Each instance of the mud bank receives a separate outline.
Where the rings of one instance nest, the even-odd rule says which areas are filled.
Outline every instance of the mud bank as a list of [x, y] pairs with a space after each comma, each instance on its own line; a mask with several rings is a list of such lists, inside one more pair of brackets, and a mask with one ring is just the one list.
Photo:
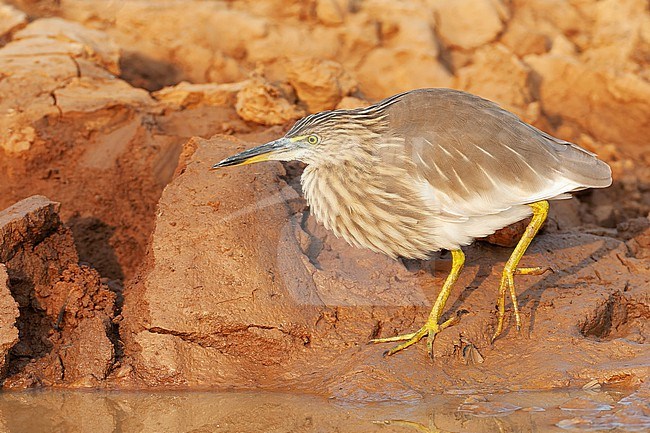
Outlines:
[[[430, 393], [579, 387], [595, 379], [601, 385], [635, 386], [649, 379], [648, 322], [650, 315], [650, 87], [648, 69], [650, 15], [646, 2], [636, 0], [588, 2], [415, 1], [411, 2], [326, 0], [313, 2], [113, 2], [72, 0], [63, 2], [0, 2], [0, 216], [0, 352], [3, 387], [204, 387], [305, 391], [353, 401], [420, 400]], [[488, 342], [496, 320], [494, 307], [498, 277], [510, 250], [500, 246], [515, 242], [522, 225], [506, 229], [467, 249], [467, 266], [448, 303], [447, 317], [460, 312], [460, 323], [438, 335], [433, 363], [419, 345], [391, 358], [381, 356], [386, 347], [366, 345], [367, 339], [411, 331], [424, 320], [450, 265], [444, 253], [426, 262], [398, 262], [348, 246], [315, 223], [300, 193], [301, 165], [274, 163], [211, 173], [208, 168], [228, 154], [280, 136], [298, 117], [324, 109], [354, 107], [414, 87], [456, 87], [492, 99], [538, 127], [599, 154], [614, 170], [614, 186], [553, 204], [551, 218], [525, 259], [526, 266], [553, 266], [554, 274], [517, 278], [524, 328], [518, 336], [511, 324], [493, 345]]]

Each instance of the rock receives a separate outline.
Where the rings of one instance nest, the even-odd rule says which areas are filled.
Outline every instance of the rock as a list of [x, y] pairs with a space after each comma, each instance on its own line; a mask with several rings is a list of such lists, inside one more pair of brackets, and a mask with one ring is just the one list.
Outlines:
[[480, 239], [491, 244], [506, 247], [515, 247], [525, 231], [527, 226], [530, 222], [530, 218], [527, 219], [517, 222], [499, 230], [492, 234]]
[[0, 4], [0, 46], [9, 37], [7, 36], [28, 22], [27, 15], [23, 12], [7, 4]]
[[[0, 245], [0, 263], [8, 263], [28, 245], [35, 246], [41, 243], [44, 238], [57, 231], [62, 225], [58, 215], [60, 205], [42, 196], [33, 196], [19, 202], [12, 206], [0, 212], [0, 237], [3, 241]], [[76, 259], [75, 253], [71, 253], [71, 259]], [[66, 248], [65, 243], [61, 243], [61, 247]]]
[[[269, 370], [298, 356], [309, 342], [303, 329], [307, 323], [317, 319], [312, 305], [319, 302], [307, 287], [308, 275], [295, 274], [299, 279], [294, 282], [302, 292], [292, 293], [283, 288], [281, 276], [269, 273], [277, 259], [291, 263], [298, 253], [297, 249], [283, 251], [279, 258], [276, 242], [265, 233], [280, 234], [289, 213], [283, 202], [297, 194], [288, 186], [275, 197], [267, 197], [277, 192], [276, 182], [270, 173], [256, 179], [245, 173], [218, 173], [208, 177], [210, 160], [225, 157], [244, 144], [224, 137], [211, 143], [204, 140], [197, 140], [198, 149], [177, 179], [177, 184], [166, 189], [159, 205], [159, 212], [166, 219], [158, 221], [150, 259], [153, 267], [139, 286], [130, 290], [124, 308], [125, 326], [132, 334], [126, 333], [131, 342], [130, 350], [136, 359], [136, 371], [150, 383], [222, 383], [234, 379], [233, 372], [222, 369], [235, 357], [239, 357], [245, 370], [247, 364], [266, 365]], [[202, 192], [202, 229], [186, 220], [183, 213], [184, 206], [176, 207], [174, 202], [198, 199], [187, 194], [187, 187]], [[264, 226], [266, 231], [241, 250], [231, 249], [227, 240], [239, 237], [237, 233], [250, 224]], [[205, 229], [211, 226], [225, 242], [219, 246], [213, 245], [200, 256], [184, 246], [185, 240], [193, 239], [194, 244], [213, 244]], [[195, 289], [193, 299], [186, 298], [183, 290], [167, 290], [156, 282], [166, 278], [178, 280], [179, 287], [185, 287], [189, 277]], [[196, 270], [208, 267], [214, 271], [214, 280], [206, 280], [185, 265], [191, 262]], [[227, 198], [246, 194], [247, 201], [258, 204], [247, 210]], [[276, 308], [266, 311], [255, 306], [257, 299], [277, 299]], [[231, 185], [255, 183], [257, 191], [232, 189]], [[265, 207], [263, 220], [257, 220], [256, 206]], [[235, 381], [241, 384], [257, 380], [243, 375]], [[175, 310], [184, 311], [189, 316], [181, 318], [169, 313]], [[169, 254], [170, 242], [181, 248], [177, 253]], [[295, 296], [301, 296], [297, 301], [306, 306], [304, 311], [294, 305]], [[222, 203], [217, 210], [207, 204], [216, 200]], [[198, 310], [193, 305], [196, 301], [202, 305]], [[290, 231], [282, 236], [292, 236]], [[181, 239], [175, 236], [184, 233]]]
[[[0, 159], [0, 208], [6, 207], [38, 190], [65, 204], [62, 216], [75, 232], [77, 242], [87, 245], [81, 248], [82, 259], [98, 267], [106, 277], [120, 280], [136, 267], [138, 248], [144, 247], [159, 194], [176, 165], [176, 159], [183, 141], [181, 128], [173, 125], [174, 133], [168, 136], [165, 125], [157, 124], [154, 116], [162, 110], [146, 91], [134, 88], [113, 74], [119, 71], [119, 51], [105, 33], [84, 28], [78, 24], [56, 19], [34, 20], [17, 34], [14, 39], [0, 50], [0, 129], [9, 133], [0, 135], [0, 152], [8, 156]], [[187, 116], [198, 120], [178, 122], [185, 129], [197, 123], [206, 124], [202, 116], [191, 116]], [[211, 113], [214, 122], [224, 118], [224, 114]], [[237, 118], [233, 108], [226, 108], [232, 112], [231, 118]], [[193, 128], [193, 134], [201, 131]]]
[[[590, 30], [589, 22], [584, 18], [590, 12], [579, 9], [579, 5], [568, 0], [515, 0], [511, 3], [512, 17], [507, 24], [509, 28], [504, 31], [507, 35], [511, 26], [520, 27], [514, 31], [520, 31], [521, 27], [530, 29], [533, 39], [538, 39], [540, 34], [552, 40], [556, 35], [571, 35], [572, 39], [584, 39], [588, 34]], [[592, 2], [584, 9], [593, 9], [594, 3]], [[529, 43], [523, 40], [523, 44]]]
[[639, 217], [630, 219], [617, 225], [617, 237], [624, 240], [629, 240], [643, 233], [646, 229], [650, 229], [650, 217]]
[[184, 109], [202, 106], [234, 106], [236, 101], [236, 94], [246, 86], [247, 82], [243, 82], [228, 84], [194, 84], [186, 82], [182, 82], [174, 86], [166, 87], [158, 91], [153, 93], [154, 98], [159, 101], [176, 109]]
[[[525, 117], [527, 108], [534, 98], [529, 87], [531, 69], [509, 51], [503, 44], [493, 44], [477, 49], [473, 57], [471, 64], [462, 68], [457, 71], [454, 87], [480, 96], [495, 102], [504, 108], [517, 114], [521, 117]], [[530, 122], [536, 119], [525, 119]], [[486, 75], [485, 71], [490, 71]]]
[[236, 109], [238, 114], [242, 119], [266, 125], [278, 125], [303, 117], [305, 113], [303, 112], [285, 98], [280, 90], [260, 78], [256, 78], [249, 81], [237, 94]]
[[616, 223], [617, 219], [614, 205], [607, 204], [596, 206], [593, 210], [593, 215], [595, 216], [596, 222], [599, 226], [610, 228], [616, 227]]
[[311, 58], [292, 61], [289, 66], [288, 77], [290, 83], [294, 88], [299, 99], [305, 103], [309, 112], [314, 113], [335, 108], [342, 98], [349, 95], [357, 89], [357, 84], [347, 73], [339, 63], [332, 61], [324, 61]]
[[503, 28], [503, 20], [506, 10], [499, 0], [436, 0], [431, 2], [436, 18], [438, 32], [444, 44], [453, 48], [472, 49], [494, 40]]
[[551, 46], [551, 40], [549, 36], [543, 32], [539, 31], [533, 26], [527, 25], [516, 20], [516, 14], [508, 25], [508, 26], [500, 40], [509, 49], [520, 58], [529, 54], [542, 54], [548, 52]]
[[[11, 282], [11, 294], [21, 309], [16, 325], [20, 333], [20, 341], [13, 347], [9, 361], [10, 376], [5, 382], [5, 387], [23, 387], [72, 383], [80, 377], [76, 372], [91, 373], [99, 380], [104, 379], [113, 360], [113, 344], [109, 338], [110, 323], [114, 315], [115, 294], [102, 284], [96, 270], [77, 265], [78, 259], [70, 230], [62, 224], [58, 214], [59, 204], [40, 196], [32, 196], [0, 212], [0, 263], [4, 263]], [[104, 324], [99, 333], [96, 320]]]
[[[575, 123], [600, 142], [611, 142], [627, 148], [637, 154], [650, 136], [650, 106], [646, 103], [650, 98], [650, 83], [630, 73], [613, 73], [593, 68], [571, 57], [546, 54], [539, 56], [530, 55], [524, 59], [540, 77], [539, 90], [540, 99], [545, 113]], [[619, 116], [624, 111], [627, 115]]]
[[614, 71], [625, 70], [629, 72], [642, 73], [643, 69], [647, 69], [647, 60], [650, 53], [650, 19], [647, 2], [640, 0], [629, 0], [617, 1], [607, 0], [595, 4], [587, 12], [594, 21], [590, 40], [579, 47], [584, 51], [583, 57], [586, 62], [599, 68]]
[[70, 340], [75, 343], [61, 351], [61, 362], [66, 372], [65, 379], [68, 383], [75, 384], [88, 378], [94, 378], [94, 382], [90, 381], [89, 386], [96, 386], [107, 377], [110, 370], [113, 365], [115, 355], [112, 341], [106, 336], [110, 331], [110, 321], [108, 322], [101, 317], [95, 316], [93, 317], [83, 318], [70, 334]]
[[[340, 53], [333, 60], [337, 61], [343, 64], [351, 73], [355, 73], [358, 67], [366, 55], [383, 43], [381, 34], [379, 30], [381, 24], [377, 19], [372, 16], [370, 11], [363, 9], [355, 12], [347, 16], [343, 27], [340, 31], [339, 49]], [[360, 4], [362, 7], [368, 3], [365, 2]], [[358, 74], [354, 74], [357, 78], [361, 78]]]
[[[228, 137], [215, 137], [209, 141], [195, 138], [186, 145], [186, 157], [161, 199], [148, 259], [141, 270], [142, 278], [127, 289], [121, 327], [126, 356], [132, 363], [132, 381], [149, 385], [213, 386], [240, 389], [260, 388], [315, 392], [343, 400], [411, 400], [423, 394], [453, 388], [472, 389], [482, 382], [500, 389], [515, 387], [553, 388], [596, 378], [604, 384], [623, 371], [636, 383], [648, 378], [642, 347], [625, 343], [626, 334], [645, 339], [644, 316], [636, 306], [644, 303], [650, 270], [637, 259], [626, 256], [627, 246], [615, 239], [571, 232], [540, 234], [522, 261], [523, 266], [551, 266], [557, 272], [540, 276], [516, 276], [525, 337], [515, 335], [509, 312], [505, 334], [491, 346], [489, 341], [495, 322], [492, 306], [502, 267], [512, 250], [479, 245], [466, 248], [468, 262], [447, 304], [445, 317], [465, 309], [461, 322], [438, 335], [434, 347], [436, 359], [433, 370], [423, 343], [390, 358], [380, 356], [389, 345], [366, 345], [367, 339], [410, 331], [424, 321], [448, 269], [448, 260], [437, 259], [411, 270], [381, 255], [350, 247], [307, 216], [303, 201], [286, 182], [288, 174], [276, 163], [210, 172], [211, 164], [250, 145]], [[470, 342], [483, 358], [480, 369], [465, 363], [454, 352], [460, 337]], [[621, 312], [606, 322], [608, 305]], [[523, 369], [520, 353], [529, 353]], [[433, 274], [423, 271], [429, 266], [440, 271]]]
[[396, 2], [384, 0], [373, 0], [363, 3], [354, 23], [349, 26], [346, 33], [347, 43], [357, 45], [354, 51], [355, 56], [349, 62], [343, 61], [344, 66], [348, 67], [359, 81], [361, 91], [366, 98], [377, 100], [405, 90], [422, 87], [449, 87], [451, 82], [451, 75], [440, 59], [439, 41], [434, 30], [435, 25], [432, 14], [423, 13], [430, 7], [407, 2]]
[[561, 56], [572, 56], [576, 55], [577, 51], [576, 46], [567, 38], [561, 34], [554, 37], [552, 41], [551, 46], [550, 55]]
[[413, 2], [396, 2], [388, 0], [369, 0], [363, 2], [361, 11], [367, 14], [369, 18], [379, 24], [379, 29], [381, 40], [381, 45], [388, 48], [401, 49], [415, 49], [435, 57], [439, 56], [439, 42], [434, 31], [435, 21], [432, 13], [422, 13], [431, 11], [431, 7]]
[[[16, 133], [4, 135], [0, 142], [0, 147], [12, 154], [25, 152], [40, 140], [39, 132], [34, 127], [34, 123], [44, 118], [59, 116], [68, 112], [87, 112], [127, 104], [146, 105], [153, 101], [144, 91], [132, 88], [123, 81], [114, 79], [114, 74], [119, 73], [119, 53], [117, 47], [104, 33], [84, 28], [78, 24], [65, 21], [58, 18], [51, 18], [33, 22], [15, 34], [13, 40], [0, 50], [0, 68], [8, 77], [0, 82], [0, 112], [8, 113], [0, 121], [0, 128]], [[29, 80], [30, 86], [20, 85]]]
[[450, 87], [452, 82], [452, 75], [435, 57], [430, 54], [414, 48], [378, 48], [370, 52], [359, 67], [357, 73], [360, 78], [359, 82], [364, 95], [370, 99], [381, 99], [403, 91], [427, 87]]
[[56, 54], [66, 54], [73, 57], [85, 59], [100, 66], [115, 75], [119, 74], [119, 50], [117, 46], [109, 36], [103, 32], [87, 28], [79, 24], [58, 18], [47, 18], [34, 21], [14, 35], [12, 42], [23, 42], [6, 47], [3, 56], [10, 56], [14, 54], [29, 54], [33, 55]]
[[89, 26], [105, 29], [127, 51], [130, 62], [126, 67], [138, 66], [140, 71], [131, 78], [147, 81], [149, 89], [154, 90], [176, 83], [167, 81], [167, 77], [161, 76], [154, 80], [148, 80], [148, 75], [161, 69], [180, 80], [202, 83], [211, 80], [218, 82], [240, 81], [246, 77], [247, 67], [242, 70], [234, 64], [246, 54], [246, 42], [263, 37], [269, 33], [268, 17], [263, 14], [257, 16], [247, 11], [228, 7], [223, 4], [211, 2], [194, 4], [192, 9], [181, 3], [171, 3], [155, 8], [143, 3], [109, 4], [101, 0], [79, 1], [74, 0], [59, 12], [63, 18], [84, 23]]
[[4, 378], [4, 369], [7, 356], [12, 347], [18, 342], [18, 330], [15, 326], [15, 322], [19, 315], [18, 305], [12, 296], [9, 286], [9, 278], [4, 265], [0, 262], [0, 380]]
[[341, 99], [341, 100], [336, 107], [336, 109], [352, 109], [365, 107], [371, 104], [367, 101], [359, 98], [347, 96]]
[[245, 44], [248, 61], [254, 64], [261, 63], [272, 66], [280, 59], [288, 59], [310, 57], [335, 60], [339, 51], [340, 43], [338, 35], [327, 27], [307, 25], [289, 25], [275, 27], [262, 38], [255, 39], [247, 38]]
[[[636, 221], [632, 220], [628, 224], [624, 224], [619, 230], [624, 231], [627, 229], [632, 232], [631, 238], [626, 242], [632, 254], [638, 259], [646, 259], [650, 258], [650, 218], [638, 218]], [[636, 226], [632, 230], [630, 226]]]
[[320, 22], [326, 25], [338, 25], [342, 23], [349, 7], [349, 0], [317, 0], [316, 2], [315, 11], [316, 15]]
[[549, 209], [549, 213], [546, 225], [546, 229], [550, 231], [556, 230], [563, 231], [567, 231], [583, 224], [580, 215], [580, 203], [575, 197], [567, 200], [558, 200], [552, 201]]

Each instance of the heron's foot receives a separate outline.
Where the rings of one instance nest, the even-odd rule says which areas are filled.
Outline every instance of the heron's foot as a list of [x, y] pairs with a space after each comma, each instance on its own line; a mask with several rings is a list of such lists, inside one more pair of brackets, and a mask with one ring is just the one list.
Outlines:
[[553, 273], [555, 271], [550, 267], [529, 267], [525, 268], [517, 268], [514, 273], [516, 275], [542, 275], [547, 272], [549, 272]]
[[506, 289], [509, 290], [512, 302], [517, 331], [519, 332], [521, 328], [521, 321], [516, 293], [514, 281], [514, 275], [542, 275], [547, 272], [554, 272], [552, 268], [548, 267], [530, 267], [510, 269], [506, 267], [503, 272], [498, 293], [497, 305], [498, 309], [498, 318], [496, 330], [490, 341], [494, 342], [502, 332], [505, 313], [505, 299]]
[[372, 339], [371, 338], [370, 343], [379, 343], [403, 341], [403, 342], [384, 352], [384, 356], [390, 356], [416, 343], [426, 335], [427, 337], [427, 350], [429, 355], [433, 360], [433, 343], [437, 334], [444, 329], [458, 322], [459, 318], [458, 314], [453, 317], [440, 324], [430, 320], [427, 321], [424, 326], [414, 333], [405, 334], [392, 337]]

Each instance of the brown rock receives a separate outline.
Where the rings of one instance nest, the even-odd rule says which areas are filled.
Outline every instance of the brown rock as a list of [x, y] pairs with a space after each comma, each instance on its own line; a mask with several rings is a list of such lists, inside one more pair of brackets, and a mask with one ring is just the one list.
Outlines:
[[[521, 263], [525, 266], [552, 266], [557, 272], [539, 277], [516, 277], [526, 337], [516, 336], [510, 319], [505, 334], [492, 346], [488, 343], [496, 318], [490, 313], [502, 268], [512, 250], [477, 245], [467, 248], [468, 263], [449, 300], [446, 318], [460, 309], [467, 310], [458, 325], [439, 334], [434, 345], [436, 357], [433, 369], [423, 343], [387, 359], [380, 355], [389, 345], [365, 345], [368, 338], [410, 332], [424, 320], [446, 274], [447, 261], [437, 260], [428, 264], [442, 271], [431, 275], [420, 267], [411, 271], [383, 256], [348, 246], [305, 215], [301, 198], [282, 179], [286, 175], [278, 163], [210, 172], [209, 167], [215, 162], [250, 145], [222, 136], [209, 141], [194, 139], [187, 146], [195, 151], [163, 194], [148, 261], [137, 284], [127, 289], [122, 326], [126, 356], [133, 361], [133, 377], [149, 385], [202, 385], [311, 391], [342, 399], [368, 401], [419, 398], [420, 394], [453, 389], [475, 389], [489, 383], [492, 390], [519, 387], [552, 388], [596, 378], [605, 383], [623, 370], [637, 383], [648, 377], [642, 346], [626, 344], [623, 335], [645, 338], [645, 310], [635, 305], [646, 303], [645, 285], [650, 271], [635, 258], [623, 258], [628, 248], [614, 239], [575, 233], [541, 234]], [[454, 355], [459, 337], [479, 351], [483, 359], [479, 369]], [[627, 313], [606, 316], [610, 308]], [[522, 362], [521, 353], [530, 354]]]
[[[119, 55], [117, 47], [104, 33], [56, 18], [34, 21], [14, 35], [14, 39], [0, 50], [0, 68], [8, 77], [0, 82], [0, 112], [8, 113], [0, 119], [0, 127], [13, 133], [4, 135], [0, 140], [0, 148], [11, 154], [21, 153], [30, 149], [40, 138], [34, 124], [44, 118], [59, 116], [68, 112], [91, 112], [110, 107], [132, 104], [143, 106], [153, 102], [146, 92], [132, 88], [122, 80], [115, 80], [113, 74], [119, 73], [118, 61]], [[31, 85], [25, 86], [26, 81]]]
[[[0, 70], [8, 75], [0, 80], [0, 122], [0, 128], [10, 133], [0, 135], [0, 151], [9, 157], [0, 159], [0, 209], [39, 191], [66, 204], [62, 216], [74, 230], [83, 260], [92, 263], [107, 277], [120, 280], [135, 267], [144, 247], [159, 194], [175, 168], [184, 128], [192, 129], [192, 134], [201, 132], [196, 123], [206, 127], [205, 114], [189, 116], [192, 120], [153, 127], [156, 123], [155, 115], [161, 110], [145, 90], [134, 88], [114, 76], [118, 64], [117, 49], [104, 33], [85, 29], [78, 24], [48, 19], [42, 25], [38, 19], [16, 34], [16, 39], [0, 49]], [[228, 107], [211, 118], [218, 122], [224, 119], [224, 111], [233, 119], [238, 119], [233, 108]], [[175, 129], [174, 134], [166, 135], [169, 129]]]
[[87, 28], [79, 24], [58, 18], [44, 18], [33, 22], [15, 34], [11, 46], [5, 47], [4, 56], [16, 54], [27, 55], [64, 54], [77, 58], [83, 58], [99, 65], [114, 75], [119, 74], [119, 50], [117, 46], [109, 36], [103, 32]]
[[7, 4], [0, 4], [0, 45], [2, 45], [4, 41], [8, 36], [8, 35], [27, 23], [27, 15], [23, 12]]
[[[203, 140], [198, 141], [198, 149], [177, 180], [179, 187], [167, 187], [159, 206], [159, 211], [167, 221], [158, 220], [151, 258], [156, 270], [146, 271], [142, 286], [130, 291], [125, 304], [124, 323], [132, 332], [130, 349], [136, 351], [136, 370], [150, 383], [222, 383], [233, 380], [240, 385], [257, 380], [242, 373], [252, 365], [267, 365], [271, 369], [292, 359], [304, 350], [306, 335], [303, 330], [307, 322], [317, 319], [312, 308], [300, 312], [289, 300], [293, 298], [269, 272], [276, 260], [276, 243], [263, 232], [246, 247], [246, 255], [230, 248], [228, 240], [200, 258], [180, 245], [193, 237], [195, 243], [212, 243], [210, 235], [194, 226], [173, 203], [190, 199], [185, 188], [209, 191], [205, 203], [217, 199], [222, 203], [217, 210], [206, 204], [203, 210], [204, 221], [216, 230], [213, 235], [234, 241], [238, 231], [250, 224], [260, 224], [277, 234], [288, 214], [282, 198], [295, 196], [295, 191], [288, 187], [275, 198], [264, 198], [270, 192], [275, 192], [275, 182], [269, 173], [254, 182], [261, 189], [253, 194], [268, 203], [262, 221], [258, 221], [256, 213], [235, 207], [232, 201], [226, 202], [224, 198], [242, 193], [229, 188], [229, 174], [225, 182], [212, 183], [225, 174], [205, 177], [211, 159], [224, 157], [242, 143], [226, 138], [211, 144]], [[179, 287], [186, 287], [187, 278], [193, 279], [194, 299], [185, 298], [182, 290], [172, 290], [164, 294], [165, 288], [157, 283], [163, 279], [178, 280]], [[242, 361], [241, 377], [233, 371], [219, 372], [220, 366], [234, 356]], [[215, 272], [212, 282], [204, 279], [185, 266], [191, 262], [196, 269], [210, 267]], [[277, 309], [266, 311], [255, 306], [255, 299], [277, 299]], [[168, 242], [179, 233], [180, 254], [169, 255]], [[249, 175], [232, 173], [237, 181], [249, 184], [252, 179]], [[317, 301], [306, 289], [302, 301], [308, 305]], [[190, 315], [182, 318], [170, 313], [178, 308]], [[298, 253], [286, 251], [287, 260]], [[206, 189], [195, 182], [198, 175]], [[195, 301], [203, 305], [197, 309], [191, 306]], [[239, 299], [252, 307], [240, 307]], [[254, 253], [254, 247], [261, 255]]]
[[427, 87], [450, 87], [452, 82], [452, 75], [436, 58], [429, 53], [421, 51], [415, 48], [377, 48], [368, 54], [358, 69], [359, 82], [364, 95], [370, 99], [380, 99], [404, 91]]
[[359, 82], [361, 91], [369, 99], [380, 99], [402, 91], [423, 87], [449, 87], [451, 75], [440, 59], [439, 41], [434, 30], [435, 24], [430, 7], [422, 4], [384, 0], [372, 0], [362, 4], [361, 10], [357, 15], [354, 25], [350, 25], [345, 35], [347, 44], [356, 44], [354, 51], [355, 56], [341, 62], [354, 73]]
[[520, 221], [501, 229], [490, 235], [482, 239], [480, 239], [492, 244], [505, 247], [514, 247], [518, 242], [525, 231], [527, 226], [530, 222], [530, 218], [527, 219]]
[[[507, 34], [511, 26], [519, 27], [513, 30], [518, 32], [525, 28], [530, 31], [532, 40], [539, 39], [540, 34], [552, 40], [556, 36], [561, 34], [570, 35], [576, 40], [585, 38], [589, 31], [589, 22], [584, 18], [588, 13], [579, 9], [581, 5], [567, 0], [515, 0], [511, 2], [512, 17], [508, 22]], [[593, 9], [595, 2], [585, 2], [586, 9]], [[524, 44], [531, 43], [524, 40], [520, 40]]]
[[[131, 108], [143, 108], [151, 104], [152, 100], [146, 91], [134, 88], [122, 80], [98, 81], [92, 78], [86, 77], [72, 80], [68, 86], [53, 92], [56, 101], [56, 105], [62, 114], [66, 114], [78, 112], [85, 113], [90, 113], [118, 106], [128, 106]], [[87, 97], [90, 93], [92, 97]]]
[[457, 71], [454, 87], [483, 97], [499, 104], [509, 111], [513, 111], [521, 117], [525, 116], [527, 107], [533, 100], [529, 86], [530, 68], [515, 56], [503, 44], [485, 45], [474, 53], [471, 65], [462, 68]]
[[[181, 3], [170, 3], [153, 8], [148, 4], [133, 2], [122, 4], [107, 4], [104, 0], [73, 1], [59, 12], [62, 17], [84, 23], [89, 26], [102, 28], [114, 38], [121, 47], [128, 51], [127, 68], [136, 66], [140, 69], [131, 79], [145, 81], [151, 90], [156, 90], [181, 80], [202, 83], [210, 80], [218, 82], [238, 81], [245, 78], [247, 69], [240, 70], [235, 61], [245, 55], [247, 42], [263, 37], [269, 33], [268, 15], [251, 13], [245, 10], [238, 10], [217, 2], [198, 2], [190, 8]], [[157, 74], [157, 78], [150, 80], [152, 74]]]
[[256, 78], [247, 82], [245, 86], [237, 93], [236, 109], [238, 114], [242, 119], [266, 125], [279, 125], [301, 117], [305, 114], [285, 98], [280, 90], [260, 78]]
[[184, 109], [202, 106], [235, 106], [236, 98], [237, 93], [243, 89], [247, 83], [243, 82], [228, 84], [194, 84], [186, 82], [182, 82], [174, 86], [166, 87], [158, 91], [153, 93], [154, 98], [159, 101], [176, 109]]
[[[349, 71], [354, 72], [367, 54], [375, 48], [381, 45], [385, 40], [382, 41], [382, 36], [378, 29], [381, 24], [377, 19], [371, 16], [369, 11], [361, 10], [347, 16], [344, 26], [340, 31], [339, 42], [339, 54], [333, 59], [343, 64]], [[360, 4], [362, 6], [366, 4], [365, 2]]]
[[[650, 134], [650, 107], [647, 103], [650, 98], [650, 84], [636, 76], [629, 73], [614, 74], [606, 71], [592, 68], [571, 57], [546, 54], [541, 56], [527, 56], [525, 60], [541, 78], [539, 86], [539, 93], [544, 112], [549, 115], [556, 116], [579, 125], [598, 141], [615, 143], [628, 149], [635, 154], [647, 143], [647, 138]], [[626, 116], [619, 116], [624, 111]]]
[[259, 62], [273, 66], [279, 59], [288, 59], [310, 57], [322, 59], [336, 59], [340, 44], [338, 35], [325, 26], [302, 25], [280, 25], [269, 31], [263, 38], [253, 39], [246, 39], [247, 60], [255, 64]]
[[18, 306], [13, 297], [9, 288], [9, 278], [4, 265], [0, 262], [0, 379], [4, 378], [4, 369], [7, 355], [11, 349], [18, 341], [18, 330], [15, 326], [15, 322], [19, 315]]
[[357, 84], [347, 73], [339, 63], [332, 61], [322, 61], [311, 58], [296, 60], [290, 63], [288, 74], [289, 82], [294, 88], [299, 99], [305, 103], [309, 112], [314, 113], [335, 108], [342, 98], [356, 90]]
[[0, 237], [3, 241], [0, 245], [0, 263], [7, 263], [11, 260], [28, 245], [35, 246], [41, 242], [43, 237], [47, 236], [58, 229], [61, 225], [58, 213], [60, 207], [59, 203], [53, 202], [42, 196], [33, 196], [19, 202], [12, 206], [0, 212]]
[[501, 19], [505, 18], [506, 10], [499, 0], [436, 0], [431, 3], [435, 12], [438, 33], [445, 45], [463, 49], [472, 49], [494, 40], [504, 27]]
[[344, 19], [349, 7], [349, 0], [316, 0], [315, 12], [317, 17], [323, 24], [330, 25], [337, 25], [343, 23]]
[[78, 384], [82, 387], [95, 386], [99, 385], [101, 380], [106, 378], [114, 361], [113, 343], [107, 337], [110, 323], [100, 317], [96, 316], [82, 319], [70, 334], [70, 341], [74, 343], [68, 347], [62, 348], [60, 356], [65, 372], [65, 381], [72, 384]]
[[566, 56], [571, 57], [577, 54], [577, 49], [575, 45], [566, 37], [561, 34], [553, 38], [551, 46], [550, 55], [561, 56]]
[[626, 231], [631, 232], [631, 238], [626, 242], [632, 254], [639, 259], [646, 259], [650, 258], [650, 218], [639, 218], [635, 220], [631, 220], [627, 223], [622, 225], [624, 227], [618, 227], [619, 230], [624, 232]]
[[546, 225], [546, 229], [550, 231], [556, 230], [563, 231], [567, 231], [578, 226], [582, 225], [582, 221], [580, 217], [580, 203], [575, 197], [567, 200], [560, 200], [552, 201], [550, 207]]
[[534, 27], [517, 21], [513, 18], [508, 24], [508, 26], [500, 41], [512, 51], [517, 57], [522, 57], [528, 54], [542, 54], [548, 52], [551, 46], [551, 40], [549, 36], [541, 31], [537, 31]]
[[431, 11], [432, 7], [414, 2], [396, 2], [388, 0], [369, 0], [362, 3], [362, 11], [378, 24], [381, 38], [381, 45], [388, 48], [403, 49], [415, 49], [435, 57], [439, 56], [439, 42], [434, 31], [435, 21], [432, 13], [426, 13]]
[[341, 99], [340, 103], [336, 107], [336, 109], [352, 109], [365, 107], [371, 104], [363, 99], [348, 96]]
[[[4, 263], [11, 281], [11, 294], [20, 307], [20, 315], [16, 324], [21, 336], [20, 341], [13, 347], [8, 366], [10, 376], [4, 384], [8, 387], [19, 387], [71, 383], [90, 371], [97, 379], [103, 379], [107, 372], [107, 364], [113, 364], [113, 346], [107, 335], [114, 312], [115, 294], [102, 284], [96, 271], [76, 264], [78, 260], [70, 230], [61, 223], [58, 213], [59, 205], [41, 196], [33, 196], [18, 203], [0, 213], [0, 262]], [[104, 324], [101, 332], [97, 332], [97, 326], [89, 320], [98, 320]]]
[[599, 68], [615, 71], [625, 70], [629, 72], [641, 73], [647, 66], [650, 50], [650, 16], [647, 2], [640, 0], [629, 0], [615, 1], [609, 0], [592, 4], [588, 9], [583, 6], [585, 12], [594, 21], [591, 29], [591, 38], [580, 46], [584, 53], [583, 58], [586, 62]]

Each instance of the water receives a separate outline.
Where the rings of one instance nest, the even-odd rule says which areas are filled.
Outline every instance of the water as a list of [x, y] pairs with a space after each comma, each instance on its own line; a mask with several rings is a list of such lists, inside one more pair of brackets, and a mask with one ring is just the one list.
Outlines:
[[192, 392], [56, 391], [0, 392], [0, 433], [81, 432], [103, 433], [186, 432], [198, 433], [219, 432], [428, 432], [432, 433], [459, 432], [597, 432], [650, 431], [650, 400], [640, 392], [601, 392], [585, 391], [523, 392], [489, 395], [476, 394], [432, 396], [416, 403], [389, 403], [355, 404], [302, 395], [259, 392], [255, 393]]

